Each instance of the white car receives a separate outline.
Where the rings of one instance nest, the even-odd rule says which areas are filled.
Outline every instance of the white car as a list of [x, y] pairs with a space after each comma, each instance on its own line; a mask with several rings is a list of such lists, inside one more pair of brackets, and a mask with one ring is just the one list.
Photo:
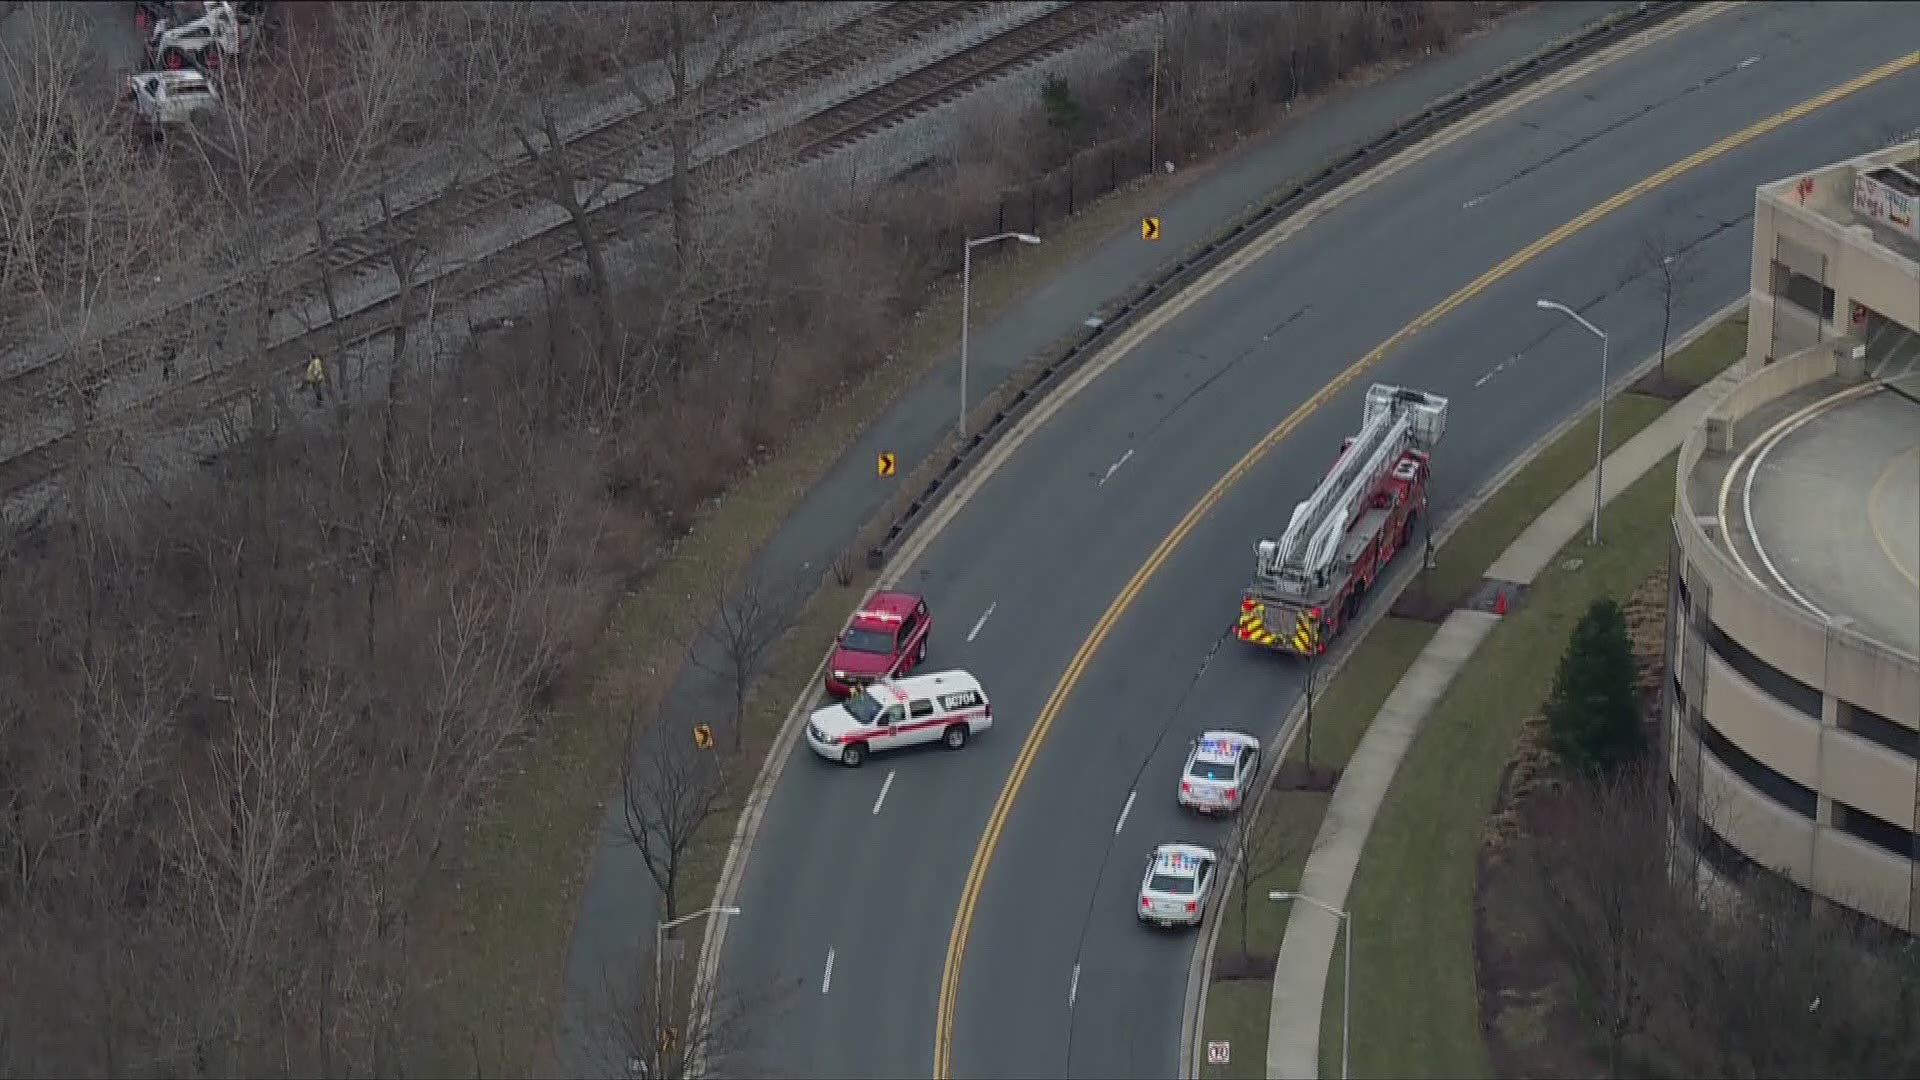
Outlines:
[[154, 129], [187, 123], [197, 114], [217, 109], [221, 100], [216, 88], [206, 75], [196, 71], [150, 71], [126, 76], [126, 100], [130, 102], [138, 119]]
[[1219, 859], [1212, 850], [1194, 844], [1170, 843], [1161, 845], [1151, 854], [1141, 885], [1137, 913], [1139, 920], [1168, 927], [1176, 925], [1199, 926], [1205, 918], [1215, 882]]
[[1260, 744], [1257, 739], [1244, 733], [1230, 731], [1208, 731], [1193, 742], [1182, 772], [1177, 799], [1180, 805], [1206, 813], [1230, 813], [1242, 807], [1255, 789], [1253, 783], [1260, 767]]
[[816, 710], [809, 719], [804, 738], [818, 755], [850, 767], [858, 767], [869, 753], [941, 741], [950, 749], [962, 749], [970, 738], [992, 727], [991, 705], [976, 677], [957, 670], [904, 678], [876, 680], [841, 702]]

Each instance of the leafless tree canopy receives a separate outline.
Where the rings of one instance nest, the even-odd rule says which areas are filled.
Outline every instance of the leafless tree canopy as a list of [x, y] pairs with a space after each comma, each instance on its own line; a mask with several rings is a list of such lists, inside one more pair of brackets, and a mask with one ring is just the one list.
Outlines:
[[630, 730], [622, 776], [622, 795], [627, 837], [639, 854], [658, 891], [663, 922], [679, 916], [677, 893], [687, 861], [702, 830], [724, 808], [726, 792], [723, 764], [715, 748], [696, 745], [691, 724], [681, 728], [657, 718], [653, 722], [635, 724]]
[[[1225, 853], [1232, 876], [1233, 894], [1239, 913], [1239, 953], [1244, 963], [1256, 963], [1250, 952], [1248, 934], [1250, 908], [1256, 897], [1265, 902], [1261, 894], [1297, 852], [1297, 846], [1291, 842], [1284, 819], [1270, 807], [1262, 807], [1269, 812], [1255, 813], [1253, 807], [1243, 808], [1234, 823]], [[1270, 969], [1272, 957], [1264, 957], [1257, 961]]]
[[[469, 817], [506, 751], [538, 724], [541, 695], [591, 627], [593, 513], [543, 478], [561, 460], [502, 429], [485, 444], [442, 441], [445, 413], [410, 407], [389, 454], [357, 451], [378, 439], [300, 439], [269, 448], [238, 447], [181, 510], [129, 517], [114, 503], [81, 499], [61, 526], [18, 540], [0, 587], [0, 779], [0, 897], [11, 931], [0, 939], [0, 970], [37, 993], [4, 995], [10, 1072], [156, 1071], [200, 1075], [396, 1070], [404, 1026], [424, 989], [409, 962], [415, 897]], [[484, 473], [494, 489], [461, 496], [462, 478]]]
[[[606, 1045], [617, 1060], [605, 1063], [610, 1071], [647, 1080], [669, 1080], [714, 1075], [759, 1075], [772, 1062], [783, 1060], [777, 1047], [765, 1046], [759, 1036], [770, 1014], [786, 1006], [795, 987], [761, 987], [736, 991], [706, 985], [694, 976], [694, 965], [672, 941], [659, 956], [649, 947], [630, 968], [609, 973], [604, 997]], [[776, 1065], [764, 1075], [779, 1075], [783, 1070]]]
[[1659, 372], [1664, 376], [1673, 316], [1676, 307], [1688, 299], [1697, 277], [1697, 267], [1692, 257], [1692, 251], [1662, 230], [1656, 230], [1643, 238], [1637, 251], [1633, 273], [1645, 282], [1645, 286], [1661, 306], [1662, 323]]
[[798, 615], [804, 594], [799, 582], [782, 590], [759, 578], [749, 578], [731, 591], [719, 585], [710, 593], [711, 615], [689, 655], [696, 666], [724, 682], [731, 710], [727, 719], [735, 752], [743, 746], [746, 696]]
[[1528, 849], [1535, 859], [1531, 891], [1556, 950], [1573, 972], [1584, 1014], [1602, 1038], [1611, 1076], [1636, 1068], [1631, 1062], [1657, 1060], [1680, 1075], [1759, 1077], [1813, 1075], [1905, 1077], [1920, 1069], [1920, 1032], [1912, 1022], [1920, 997], [1920, 953], [1904, 936], [1831, 907], [1811, 911], [1807, 895], [1765, 873], [1741, 881], [1740, 897], [1730, 909], [1702, 905], [1686, 855], [1670, 847], [1659, 762], [1632, 767], [1615, 781], [1571, 781], [1544, 809]]

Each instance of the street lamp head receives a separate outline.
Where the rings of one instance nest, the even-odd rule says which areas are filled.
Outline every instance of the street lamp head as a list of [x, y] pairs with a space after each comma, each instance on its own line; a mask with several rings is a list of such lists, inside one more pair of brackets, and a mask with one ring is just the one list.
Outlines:
[[1042, 243], [1041, 238], [1036, 235], [1025, 233], [1016, 233], [1015, 237], [1019, 242], [1029, 245], [1037, 245]]
[[741, 913], [741, 909], [736, 906], [724, 906], [716, 909], [717, 913], [729, 916], [736, 916]]
[[1544, 310], [1555, 310], [1559, 305], [1553, 301], [1546, 299], [1536, 299], [1535, 303], [1537, 308]]
[[1287, 891], [1271, 891], [1268, 898], [1273, 901], [1291, 901], [1294, 897], [1294, 893]]

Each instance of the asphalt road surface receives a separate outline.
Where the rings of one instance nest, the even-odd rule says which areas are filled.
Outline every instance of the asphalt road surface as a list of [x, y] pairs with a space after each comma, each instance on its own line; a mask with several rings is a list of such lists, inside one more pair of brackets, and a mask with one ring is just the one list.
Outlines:
[[[0, 0], [0, 109], [11, 108], [16, 79], [25, 79], [51, 61], [35, 54], [53, 42], [69, 44], [76, 31], [92, 55], [79, 58], [79, 63], [95, 65], [98, 107], [110, 107], [118, 90], [118, 75], [138, 69], [143, 42], [135, 24], [135, 13], [132, 3], [29, 3], [16, 6]], [[70, 56], [61, 63], [73, 63]]]
[[[957, 756], [940, 750], [878, 758], [852, 773], [799, 752], [770, 803], [728, 939], [723, 978], [738, 986], [799, 982], [802, 991], [757, 1034], [784, 1075], [922, 1076], [932, 1061], [936, 1001], [953, 913], [980, 833], [1025, 733], [1095, 621], [1174, 522], [1268, 429], [1358, 357], [1500, 260], [1667, 165], [1904, 52], [1920, 35], [1920, 8], [1865, 3], [1748, 5], [1603, 70], [1434, 156], [1329, 214], [1185, 312], [1065, 407], [981, 491], [907, 578], [937, 610], [932, 664], [973, 670], [993, 694], [997, 727]], [[1628, 280], [1636, 249], [1657, 228], [1691, 245], [1696, 275], [1674, 322], [1693, 323], [1746, 288], [1754, 185], [1877, 146], [1920, 98], [1920, 74], [1887, 80], [1692, 170], [1552, 248], [1412, 339], [1259, 463], [1159, 570], [1086, 668], [1015, 802], [979, 899], [958, 997], [953, 1068], [956, 1076], [1167, 1076], [1175, 1074], [1187, 966], [1196, 935], [1147, 931], [1131, 915], [1142, 862], [1153, 845], [1173, 839], [1222, 846], [1225, 827], [1179, 813], [1172, 796], [1187, 738], [1207, 726], [1242, 726], [1269, 740], [1299, 690], [1295, 665], [1227, 640], [1201, 670], [1232, 620], [1258, 537], [1275, 535], [1357, 425], [1361, 393], [1372, 380], [1413, 386], [1452, 398], [1451, 430], [1436, 457], [1435, 497], [1441, 515], [1594, 394], [1597, 355], [1592, 339], [1531, 305], [1541, 295], [1566, 302], [1612, 333], [1618, 373], [1657, 347], [1660, 306], [1645, 284]]]

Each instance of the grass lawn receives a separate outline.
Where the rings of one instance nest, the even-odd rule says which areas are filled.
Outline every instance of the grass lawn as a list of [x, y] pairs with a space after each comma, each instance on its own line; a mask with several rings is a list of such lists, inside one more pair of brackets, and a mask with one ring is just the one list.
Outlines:
[[[1622, 600], [1667, 558], [1676, 453], [1630, 487], [1607, 507], [1608, 538], [1595, 550], [1582, 535], [1569, 543], [1535, 582], [1525, 603], [1494, 629], [1431, 716], [1397, 775], [1366, 846], [1348, 903], [1355, 920], [1353, 1023], [1354, 1076], [1487, 1076], [1492, 1070], [1481, 1035], [1473, 953], [1476, 856], [1506, 761], [1525, 717], [1543, 701], [1571, 628], [1594, 598], [1606, 594]], [[1323, 1075], [1338, 1070], [1341, 972], [1335, 964], [1329, 974], [1321, 1049]]]
[[[1379, 1022], [1367, 1025], [1364, 998], [1355, 997], [1354, 1032], [1390, 1032], [1386, 1041], [1355, 1040], [1355, 1071], [1394, 1075], [1485, 1075], [1488, 1067], [1479, 1039], [1471, 953], [1473, 868], [1481, 823], [1493, 801], [1493, 786], [1473, 803], [1472, 825], [1455, 849], [1424, 843], [1445, 840], [1422, 812], [1431, 793], [1401, 794], [1432, 736], [1424, 733], [1403, 766], [1367, 848], [1349, 905], [1358, 919], [1355, 944], [1356, 992], [1379, 980], [1398, 980], [1409, 988], [1393, 1000], [1373, 1003]], [[1451, 599], [1460, 597], [1522, 531], [1591, 468], [1597, 418], [1588, 417], [1565, 432], [1476, 510], [1436, 553], [1436, 569], [1417, 578], [1407, 592]], [[1368, 942], [1387, 921], [1362, 917], [1377, 904], [1361, 894], [1372, 877], [1383, 880], [1373, 888], [1412, 908], [1414, 933], [1428, 933], [1425, 905], [1440, 895], [1428, 888], [1426, 866], [1400, 866], [1375, 853], [1391, 813], [1417, 851], [1438, 855], [1455, 851], [1464, 892], [1456, 938], [1463, 964], [1444, 992], [1429, 978], [1406, 979], [1417, 968], [1371, 969]], [[1388, 617], [1358, 644], [1315, 708], [1315, 764], [1343, 766], [1386, 698], [1436, 630], [1431, 623]], [[1226, 1067], [1201, 1066], [1206, 1077], [1263, 1076], [1272, 987], [1268, 980], [1217, 981], [1208, 988], [1204, 1039], [1230, 1041], [1233, 1061]], [[1668, 375], [1698, 386], [1738, 359], [1744, 349], [1746, 318], [1742, 310], [1669, 358]], [[1285, 815], [1284, 834], [1303, 854], [1258, 887], [1260, 892], [1294, 887], [1329, 798], [1326, 794], [1275, 791], [1263, 813]], [[1658, 418], [1672, 403], [1627, 391], [1609, 400], [1607, 436], [1609, 453]], [[1339, 1075], [1341, 965], [1331, 964], [1321, 1046], [1323, 1076]], [[1248, 946], [1255, 953], [1277, 954], [1284, 933], [1288, 905], [1266, 903], [1249, 913]], [[1649, 475], [1609, 506], [1608, 519], [1626, 536], [1630, 500], [1658, 488], [1659, 522], [1671, 511], [1671, 463], [1662, 482]], [[1416, 1026], [1429, 1018], [1406, 1011], [1399, 997], [1420, 1000], [1446, 1032], [1463, 1031], [1472, 1050], [1445, 1057], [1434, 1046], [1443, 1040]], [[1542, 575], [1525, 605], [1494, 637], [1522, 622], [1531, 611], [1553, 604], [1538, 597], [1563, 573], [1555, 567]], [[1224, 911], [1215, 961], [1240, 950], [1238, 913]], [[1507, 729], [1491, 759], [1489, 785], [1495, 785], [1512, 739]], [[1433, 784], [1462, 803], [1476, 798], [1464, 788], [1448, 789], [1447, 761]], [[1665, 528], [1656, 525], [1656, 561], [1666, 553]], [[1467, 674], [1487, 667], [1492, 637]], [[1539, 698], [1514, 697], [1522, 706], [1513, 723]], [[1551, 651], [1554, 660], [1566, 632], [1557, 631]], [[1297, 739], [1288, 759], [1299, 759], [1305, 742]], [[1551, 678], [1551, 660], [1531, 675]], [[1448, 709], [1457, 698], [1458, 684], [1440, 708]], [[1446, 722], [1435, 716], [1427, 732]]]

